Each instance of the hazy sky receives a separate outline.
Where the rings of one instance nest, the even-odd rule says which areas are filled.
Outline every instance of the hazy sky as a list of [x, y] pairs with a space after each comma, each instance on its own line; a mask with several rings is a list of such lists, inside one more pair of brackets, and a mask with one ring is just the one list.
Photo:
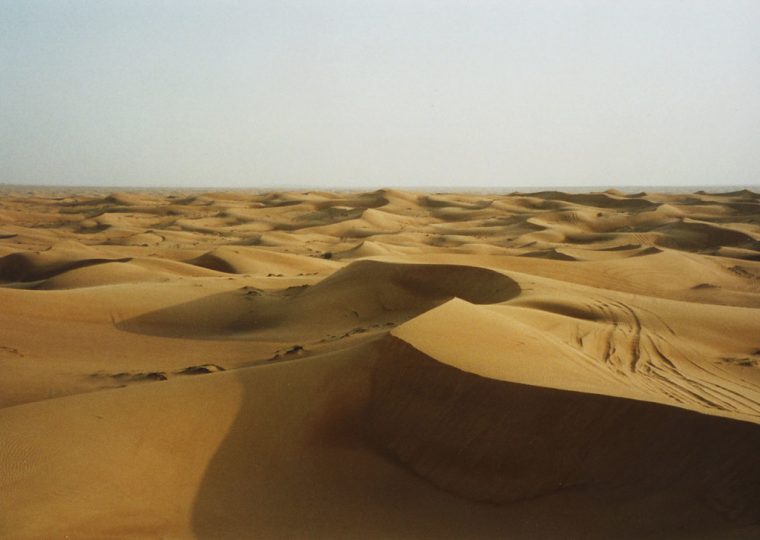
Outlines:
[[760, 1], [562, 1], [207, 1], [0, 0], [0, 182], [48, 184], [234, 186], [451, 186], [760, 184]]

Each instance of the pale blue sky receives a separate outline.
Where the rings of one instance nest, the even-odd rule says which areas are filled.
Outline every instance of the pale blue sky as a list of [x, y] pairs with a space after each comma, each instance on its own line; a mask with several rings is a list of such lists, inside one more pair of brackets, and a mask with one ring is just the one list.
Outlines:
[[284, 186], [404, 186], [653, 185], [760, 184], [760, 1], [443, 1], [134, 1], [0, 0], [0, 183], [268, 187]]

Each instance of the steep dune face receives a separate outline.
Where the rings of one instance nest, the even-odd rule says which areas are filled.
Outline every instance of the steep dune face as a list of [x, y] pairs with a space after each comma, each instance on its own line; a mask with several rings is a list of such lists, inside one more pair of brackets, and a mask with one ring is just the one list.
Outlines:
[[432, 359], [400, 340], [387, 340], [375, 372], [370, 422], [379, 443], [413, 471], [441, 487], [473, 499], [497, 503], [520, 500], [566, 489], [594, 489], [671, 490], [696, 493], [717, 511], [738, 522], [756, 523], [760, 517], [755, 501], [760, 475], [754, 457], [760, 449], [760, 428], [755, 424], [736, 422], [648, 402], [513, 383], [477, 376]]
[[41, 280], [72, 270], [94, 265], [112, 262], [128, 262], [130, 258], [102, 258], [83, 250], [78, 253], [60, 249], [55, 251], [31, 253], [15, 252], [0, 258], [0, 280], [6, 282], [27, 282]]
[[676, 224], [669, 224], [657, 229], [662, 235], [658, 242], [661, 246], [687, 250], [699, 250], [704, 251], [713, 250], [719, 247], [731, 247], [748, 248], [756, 250], [760, 247], [760, 242], [751, 235], [739, 230], [708, 223], [691, 220], [683, 220]]
[[253, 248], [239, 248], [221, 247], [185, 262], [193, 265], [224, 273], [258, 275], [269, 276], [297, 272], [302, 274], [307, 273], [314, 275], [319, 274], [328, 274], [340, 268], [339, 264], [325, 259], [307, 258], [301, 256], [275, 252]]
[[[476, 304], [482, 304], [504, 302], [518, 295], [520, 291], [519, 285], [513, 280], [503, 274], [482, 268], [465, 266], [422, 264], [393, 264], [371, 261], [362, 261], [353, 264], [345, 269], [334, 274], [310, 290], [304, 292], [304, 296], [332, 297], [340, 292], [351, 291], [357, 299], [367, 296], [368, 292], [377, 298], [377, 302], [385, 305], [385, 309], [392, 310], [399, 306], [417, 305], [421, 302], [437, 302], [443, 299], [457, 297]], [[350, 306], [351, 300], [339, 302]]]
[[119, 327], [128, 331], [159, 335], [181, 335], [191, 326], [195, 337], [207, 338], [216, 335], [234, 335], [242, 333], [262, 339], [281, 333], [284, 328], [301, 339], [326, 339], [355, 329], [362, 332], [385, 325], [391, 326], [434, 307], [454, 297], [460, 297], [476, 303], [493, 303], [507, 300], [519, 294], [519, 285], [501, 273], [475, 267], [444, 265], [405, 264], [360, 261], [334, 273], [314, 286], [297, 286], [278, 293], [268, 293], [249, 289], [232, 291], [173, 306], [120, 322]]
[[502, 195], [432, 194], [382, 190], [365, 193], [17, 192], [0, 194], [0, 514], [0, 538], [79, 538], [585, 538], [752, 539], [760, 537], [760, 278], [760, 196], [747, 191], [728, 194], [543, 193]]

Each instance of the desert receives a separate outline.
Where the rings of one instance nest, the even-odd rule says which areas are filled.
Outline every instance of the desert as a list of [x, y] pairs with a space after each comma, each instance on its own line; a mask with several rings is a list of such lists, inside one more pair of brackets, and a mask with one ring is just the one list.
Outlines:
[[646, 191], [439, 193], [392, 189], [350, 191], [160, 190], [3, 186], [0, 197], [0, 537], [16, 539], [83, 538], [279, 538], [752, 539], [760, 535], [760, 195], [750, 190], [657, 193]]

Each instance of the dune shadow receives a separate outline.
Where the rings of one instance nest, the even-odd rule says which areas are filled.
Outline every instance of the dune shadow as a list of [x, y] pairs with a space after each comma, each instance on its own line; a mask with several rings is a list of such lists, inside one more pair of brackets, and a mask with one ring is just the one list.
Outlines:
[[117, 258], [86, 258], [66, 260], [67, 259], [58, 260], [52, 259], [47, 261], [45, 255], [25, 253], [12, 253], [0, 258], [0, 281], [11, 282], [30, 282], [48, 279], [68, 271], [95, 265], [111, 263], [126, 263], [132, 261], [131, 257]]
[[753, 461], [760, 448], [760, 426], [657, 404], [511, 383], [481, 377], [438, 362], [396, 338], [388, 337], [345, 356], [316, 362], [288, 363], [244, 375], [244, 396], [238, 415], [208, 466], [193, 506], [192, 527], [197, 538], [248, 537], [283, 538], [416, 538], [457, 537], [502, 538], [506, 530], [516, 538], [604, 538], [623, 527], [626, 533], [706, 533], [760, 524], [760, 473]]
[[208, 296], [157, 310], [115, 323], [116, 327], [125, 331], [150, 335], [196, 339], [233, 338], [240, 333], [242, 339], [251, 339], [251, 333], [273, 329], [286, 333], [292, 327], [296, 342], [317, 322], [333, 322], [338, 333], [348, 331], [362, 324], [367, 326], [407, 320], [456, 297], [478, 304], [499, 303], [516, 297], [522, 292], [516, 281], [499, 272], [472, 266], [429, 264], [401, 264], [359, 260], [336, 272], [313, 286], [288, 288], [277, 291], [262, 291], [247, 287]]

